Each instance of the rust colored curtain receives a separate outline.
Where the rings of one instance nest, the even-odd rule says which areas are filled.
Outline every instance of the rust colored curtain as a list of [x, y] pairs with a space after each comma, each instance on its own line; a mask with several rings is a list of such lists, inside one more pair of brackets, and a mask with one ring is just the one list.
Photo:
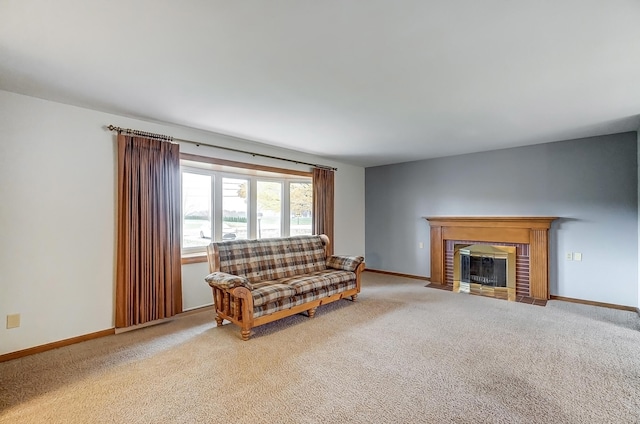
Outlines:
[[146, 138], [118, 135], [118, 223], [116, 293], [116, 327], [126, 327], [172, 316], [182, 311], [180, 233], [180, 186], [179, 145]]
[[334, 237], [334, 171], [328, 169], [314, 168], [313, 173], [313, 227], [312, 229], [314, 234], [325, 234], [330, 238], [329, 254], [333, 254]]

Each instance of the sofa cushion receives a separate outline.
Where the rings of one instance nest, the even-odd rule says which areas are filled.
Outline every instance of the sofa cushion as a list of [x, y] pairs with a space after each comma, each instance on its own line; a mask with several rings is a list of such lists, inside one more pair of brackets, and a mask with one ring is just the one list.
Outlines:
[[265, 304], [277, 301], [281, 299], [289, 298], [295, 295], [296, 293], [295, 289], [291, 286], [273, 281], [263, 281], [265, 282], [254, 283], [252, 293], [254, 308]]
[[355, 279], [354, 273], [346, 271], [336, 270], [328, 269], [330, 270], [319, 271], [293, 277], [279, 279], [278, 282], [285, 284], [294, 288], [296, 293], [299, 294], [326, 287], [350, 281]]
[[252, 283], [269, 280], [276, 280], [282, 278], [324, 270], [326, 266], [324, 245], [320, 236], [294, 236], [296, 237], [277, 238], [254, 240], [238, 240], [219, 242], [215, 243], [219, 252], [220, 266], [220, 271], [235, 275], [244, 276]]
[[348, 271], [355, 272], [357, 268], [365, 259], [361, 256], [341, 256], [333, 255], [327, 259], [326, 264], [327, 267], [330, 268]]
[[356, 281], [351, 281], [349, 282], [327, 287], [309, 292], [297, 295], [293, 297], [281, 299], [277, 301], [264, 304], [264, 305], [254, 308], [254, 318], [274, 313], [279, 311], [284, 310], [318, 299], [323, 298], [350, 290], [356, 287]]
[[215, 272], [210, 274], [205, 277], [205, 281], [211, 286], [215, 286], [224, 289], [228, 289], [238, 287], [245, 287], [250, 290], [254, 289], [249, 282], [245, 277], [233, 275], [227, 273], [221, 272]]

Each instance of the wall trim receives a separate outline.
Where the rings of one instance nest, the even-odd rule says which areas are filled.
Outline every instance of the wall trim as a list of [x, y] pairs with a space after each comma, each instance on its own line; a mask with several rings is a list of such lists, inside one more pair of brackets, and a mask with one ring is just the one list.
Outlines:
[[0, 355], [0, 362], [8, 361], [62, 347], [94, 339], [116, 334], [134, 329], [143, 328], [152, 325], [159, 324], [170, 321], [174, 318], [191, 315], [197, 313], [209, 310], [214, 310], [213, 305], [204, 305], [187, 310], [166, 319], [149, 322], [133, 328], [120, 329], [112, 328], [96, 332], [70, 338], [13, 352]]
[[184, 254], [181, 259], [181, 263], [182, 265], [207, 262], [207, 257], [205, 252], [201, 252], [203, 253], [191, 254]]
[[113, 328], [83, 335], [41, 345], [13, 352], [0, 355], [0, 362], [8, 361], [58, 348], [70, 345], [89, 340], [103, 337], [115, 334], [115, 329]]
[[181, 317], [186, 316], [205, 311], [210, 310], [215, 313], [214, 305], [213, 301], [211, 303], [199, 306], [193, 307], [189, 309], [183, 310], [183, 312], [176, 316]]
[[614, 309], [636, 312], [640, 315], [640, 311], [639, 308], [634, 307], [601, 302], [585, 300], [553, 295], [549, 295], [551, 300], [557, 300], [588, 305], [595, 306], [604, 307]]
[[[593, 301], [560, 296], [550, 295], [550, 299], [588, 305], [635, 312], [640, 316], [640, 307], [636, 308], [636, 307]], [[382, 274], [428, 281], [430, 281], [429, 277], [415, 275], [382, 270], [366, 268], [364, 272], [369, 272]]]
[[430, 281], [429, 277], [415, 275], [395, 272], [366, 268], [365, 271], [376, 273], [396, 276], [401, 277], [416, 279], [426, 281]]
[[[214, 165], [219, 165], [256, 171], [264, 171], [274, 173], [284, 174], [307, 177], [312, 177], [313, 173], [309, 171], [299, 171], [291, 169], [262, 165], [223, 159], [206, 156], [184, 153], [180, 153], [180, 160], [206, 163]], [[204, 147], [207, 144], [203, 143]]]
[[173, 321], [178, 318], [186, 316], [205, 311], [209, 309], [213, 310], [213, 303], [205, 305], [199, 306], [185, 310], [175, 315], [169, 317], [146, 322], [141, 324], [125, 327], [115, 329], [115, 334], [119, 334], [140, 329], [162, 324]]
[[[0, 362], [4, 362], [70, 345], [94, 339], [116, 334], [116, 328], [112, 328], [104, 330], [74, 337], [9, 353], [0, 355]], [[640, 316], [640, 308], [594, 301], [585, 300], [553, 295], [550, 295], [550, 299], [569, 302], [609, 308], [628, 311], [635, 312]], [[428, 277], [382, 270], [372, 269], [367, 268], [364, 272], [369, 272], [427, 281], [430, 281]], [[176, 315], [175, 317], [189, 315], [214, 308], [210, 305], [195, 308]]]

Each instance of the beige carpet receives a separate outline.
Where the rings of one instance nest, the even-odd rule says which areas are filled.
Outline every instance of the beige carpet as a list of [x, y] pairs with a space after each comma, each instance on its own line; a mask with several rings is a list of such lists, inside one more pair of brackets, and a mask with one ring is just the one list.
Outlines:
[[0, 364], [0, 423], [494, 423], [640, 423], [640, 320], [635, 313], [554, 301], [543, 307], [424, 288], [422, 281], [365, 273], [362, 292], [356, 304], [345, 300], [319, 308], [314, 320], [300, 315], [258, 328], [249, 342], [241, 342], [238, 328], [232, 325], [216, 328], [211, 311], [197, 313], [157, 326], [82, 343]]

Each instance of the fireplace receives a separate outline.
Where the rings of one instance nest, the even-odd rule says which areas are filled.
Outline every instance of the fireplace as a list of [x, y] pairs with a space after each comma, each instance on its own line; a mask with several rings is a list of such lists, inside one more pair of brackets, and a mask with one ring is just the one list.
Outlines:
[[[458, 260], [454, 260], [455, 245], [488, 245], [501, 249], [507, 246], [516, 247], [515, 259], [516, 275], [515, 281], [516, 297], [528, 297], [539, 300], [549, 300], [549, 230], [556, 217], [451, 217], [441, 216], [439, 217], [426, 217], [430, 226], [430, 282], [445, 287], [452, 287], [454, 280], [454, 267]], [[481, 294], [492, 290], [487, 284], [480, 284]], [[497, 296], [503, 296], [503, 288], [499, 288]], [[469, 291], [472, 292], [478, 286], [469, 286]]]
[[512, 246], [497, 246], [486, 244], [456, 244], [454, 253], [453, 266], [453, 291], [458, 292], [476, 294], [490, 297], [494, 297], [513, 301], [516, 297], [516, 248]]

